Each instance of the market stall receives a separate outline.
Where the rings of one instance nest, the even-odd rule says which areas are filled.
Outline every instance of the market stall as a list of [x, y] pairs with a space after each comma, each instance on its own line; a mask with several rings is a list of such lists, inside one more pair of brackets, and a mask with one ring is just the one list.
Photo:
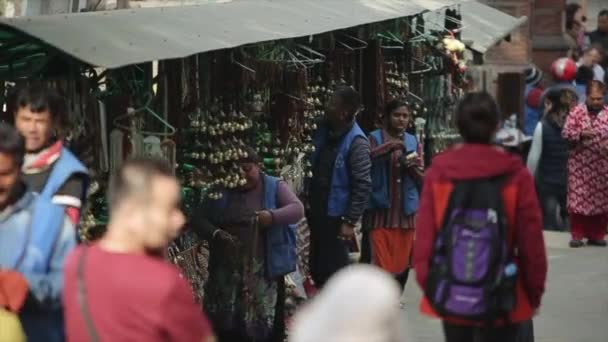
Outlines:
[[[253, 146], [262, 155], [265, 172], [283, 177], [302, 198], [306, 199], [305, 179], [311, 175], [309, 156], [313, 151], [312, 136], [334, 88], [341, 84], [351, 85], [361, 92], [364, 106], [357, 120], [369, 131], [380, 123], [383, 104], [391, 98], [403, 98], [410, 103], [416, 117], [412, 129], [424, 143], [427, 159], [457, 139], [451, 117], [454, 105], [466, 87], [464, 49], [459, 37], [462, 15], [456, 1], [370, 1], [273, 1], [259, 0], [180, 7], [114, 11], [0, 20], [0, 100], [4, 103], [2, 119], [11, 120], [10, 94], [13, 87], [39, 79], [58, 89], [68, 102], [67, 119], [63, 134], [69, 145], [89, 167], [94, 178], [81, 230], [82, 240], [93, 240], [102, 233], [108, 216], [104, 188], [110, 173], [130, 156], [147, 155], [163, 158], [176, 166], [176, 173], [182, 181], [185, 212], [189, 212], [204, 198], [219, 198], [221, 188], [233, 188], [242, 183], [236, 162], [244, 153], [243, 146]], [[204, 243], [187, 230], [170, 249], [169, 257], [183, 269], [202, 298], [208, 253]], [[440, 11], [445, 20], [431, 21], [420, 14], [427, 11]], [[300, 268], [306, 273], [306, 247], [303, 241]]]

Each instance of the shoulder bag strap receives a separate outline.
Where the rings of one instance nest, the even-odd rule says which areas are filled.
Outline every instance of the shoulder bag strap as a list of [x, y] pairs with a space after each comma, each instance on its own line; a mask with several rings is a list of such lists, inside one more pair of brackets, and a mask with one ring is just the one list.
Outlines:
[[77, 298], [81, 313], [85, 323], [89, 337], [91, 342], [99, 342], [100, 340], [91, 317], [90, 312], [88, 306], [87, 296], [85, 282], [85, 277], [84, 270], [85, 266], [88, 247], [84, 247], [80, 257], [78, 261], [77, 270], [77, 281], [78, 289]]
[[21, 253], [17, 259], [15, 265], [13, 269], [16, 271], [20, 268], [26, 256], [29, 246], [31, 238], [32, 222], [32, 221], [31, 217], [27, 226], [26, 236], [25, 239]]
[[27, 254], [27, 250], [28, 250], [31, 238], [33, 217], [35, 214], [34, 210], [31, 207], [27, 210], [30, 216], [28, 222], [26, 229], [27, 229], [25, 239], [21, 253], [17, 259], [13, 268], [17, 272], [19, 268], [22, 264]]

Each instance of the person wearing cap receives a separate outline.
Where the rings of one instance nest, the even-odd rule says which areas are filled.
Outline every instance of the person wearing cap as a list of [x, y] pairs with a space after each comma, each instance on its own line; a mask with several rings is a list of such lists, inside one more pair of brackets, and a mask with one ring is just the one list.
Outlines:
[[543, 78], [543, 72], [534, 65], [530, 65], [525, 71], [526, 82], [525, 93], [525, 107], [524, 130], [524, 134], [528, 136], [532, 135], [535, 128], [540, 119], [541, 107], [540, 99], [543, 91], [539, 84]]
[[260, 169], [260, 158], [252, 148], [244, 147], [247, 156], [239, 161], [242, 182], [237, 188], [222, 190], [220, 199], [206, 199], [201, 208], [194, 211], [190, 226], [196, 234], [210, 242], [209, 278], [205, 286], [204, 307], [210, 318], [221, 342], [258, 341], [282, 341], [284, 332], [283, 324], [284, 290], [283, 276], [296, 270], [295, 225], [304, 217], [304, 207], [285, 182], [265, 174]]

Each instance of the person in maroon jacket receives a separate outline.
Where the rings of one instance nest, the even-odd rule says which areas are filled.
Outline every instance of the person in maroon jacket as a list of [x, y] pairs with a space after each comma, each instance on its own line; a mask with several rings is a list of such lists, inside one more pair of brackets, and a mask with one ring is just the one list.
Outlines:
[[[418, 283], [424, 289], [426, 284], [435, 240], [443, 219], [455, 181], [492, 178], [498, 176], [507, 176], [502, 191], [503, 202], [511, 242], [509, 246], [513, 251], [517, 250], [515, 261], [519, 271], [516, 289], [516, 305], [509, 315], [510, 324], [495, 328], [478, 328], [483, 322], [469, 321], [452, 317], [440, 317], [444, 322], [444, 330], [447, 342], [460, 341], [515, 341], [523, 321], [528, 324], [541, 303], [541, 298], [544, 292], [547, 269], [547, 258], [543, 237], [541, 212], [535, 190], [533, 178], [519, 157], [512, 155], [492, 144], [499, 122], [498, 108], [493, 98], [488, 93], [471, 93], [466, 95], [457, 107], [456, 120], [459, 131], [465, 143], [458, 145], [435, 157], [425, 175], [421, 200], [416, 223], [417, 230], [414, 252], [414, 264]], [[420, 310], [429, 316], [439, 317], [424, 297]]]
[[171, 241], [177, 237], [185, 221], [180, 208], [180, 186], [174, 175], [172, 166], [164, 161], [143, 158], [127, 160], [111, 178], [108, 193], [110, 208], [110, 221], [104, 236], [96, 244], [79, 246], [70, 255], [65, 264], [63, 298], [67, 341], [81, 341], [212, 342], [216, 340], [209, 322], [200, 305], [195, 302], [192, 290], [188, 282], [180, 273], [177, 267], [161, 257]]

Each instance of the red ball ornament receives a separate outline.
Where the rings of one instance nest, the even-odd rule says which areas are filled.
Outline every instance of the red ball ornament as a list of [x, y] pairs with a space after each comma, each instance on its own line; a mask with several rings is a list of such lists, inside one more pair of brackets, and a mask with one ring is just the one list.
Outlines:
[[561, 81], [571, 81], [575, 79], [577, 68], [576, 64], [573, 60], [569, 58], [564, 57], [556, 60], [552, 63], [551, 68], [551, 73], [556, 80]]

